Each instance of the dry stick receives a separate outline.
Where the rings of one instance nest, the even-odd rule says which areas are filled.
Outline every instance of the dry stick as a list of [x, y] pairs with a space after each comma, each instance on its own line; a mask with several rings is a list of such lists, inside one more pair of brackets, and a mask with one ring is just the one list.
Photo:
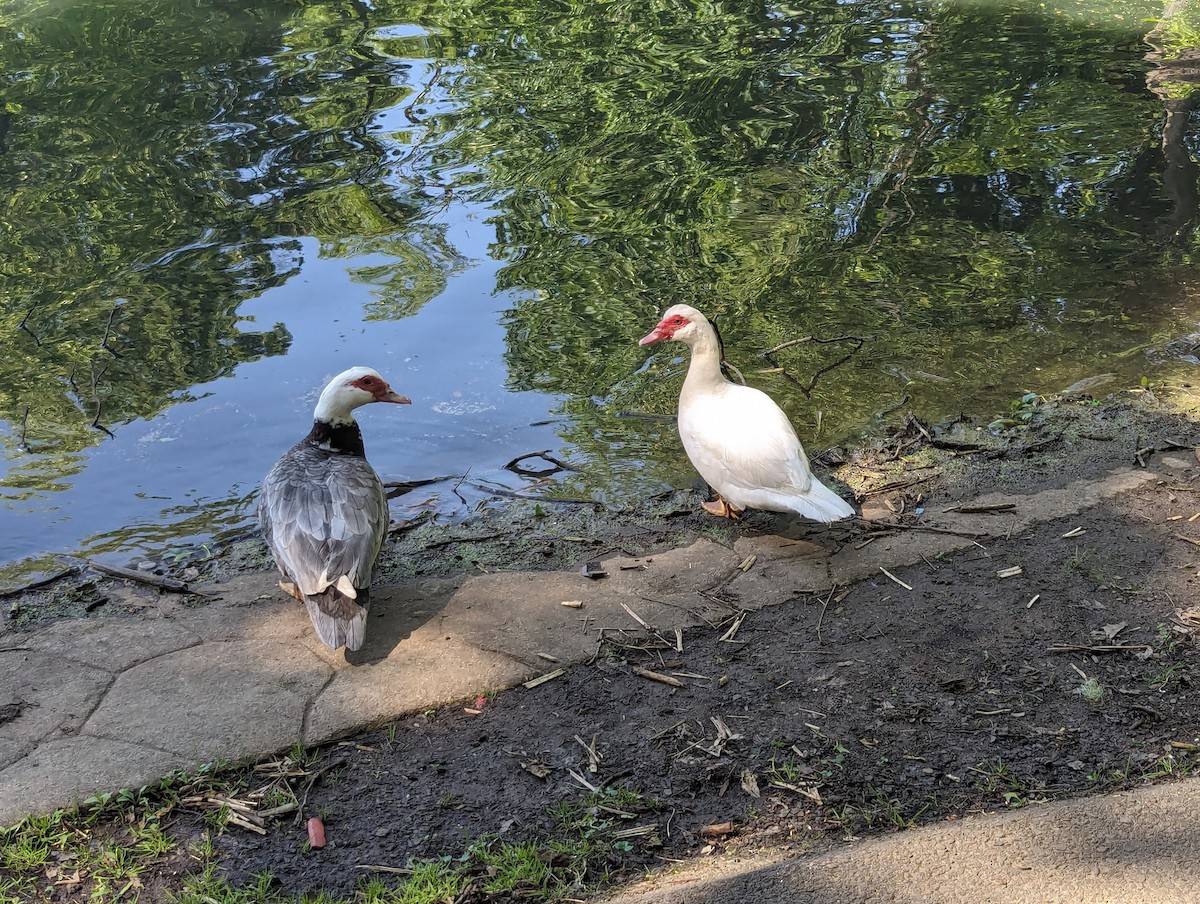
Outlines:
[[568, 768], [568, 774], [584, 787], [593, 793], [600, 793], [600, 789], [591, 783], [578, 772], [576, 770]]
[[1053, 653], [1084, 652], [1089, 653], [1102, 653], [1128, 651], [1150, 651], [1151, 646], [1143, 644], [1132, 644], [1124, 645], [1120, 644], [1098, 645], [1078, 645], [1062, 644], [1048, 647], [1046, 652]]
[[905, 589], [910, 591], [914, 590], [912, 586], [904, 582], [882, 566], [879, 566], [879, 570], [887, 577], [891, 580]]
[[293, 825], [298, 827], [303, 819], [303, 814], [309, 794], [316, 783], [323, 774], [335, 768], [346, 765], [347, 761], [343, 758], [339, 758], [332, 761], [319, 769], [311, 775], [300, 800]]
[[632, 667], [632, 672], [636, 675], [674, 687], [681, 688], [685, 686], [684, 683], [670, 676], [639, 667]]
[[986, 538], [992, 535], [986, 532], [977, 532], [959, 531], [923, 525], [915, 525], [878, 521], [870, 519], [859, 518], [858, 520], [867, 528], [874, 528], [885, 531], [894, 530], [909, 530], [959, 536], [971, 539]]
[[974, 514], [999, 512], [1011, 510], [1016, 508], [1016, 503], [995, 503], [993, 504], [962, 504], [953, 506], [944, 510], [947, 513], [957, 513]]
[[929, 475], [910, 481], [893, 481], [875, 488], [864, 490], [856, 494], [860, 497], [866, 497], [895, 490], [907, 489], [933, 479], [936, 475]]
[[0, 598], [4, 598], [16, 595], [46, 586], [68, 576], [72, 575], [78, 571], [77, 567], [71, 566], [49, 576], [36, 580], [21, 586], [0, 591]]
[[742, 385], [747, 385], [743, 374], [737, 367], [723, 358], [720, 363], [721, 367], [727, 369], [736, 375]]
[[117, 566], [108, 565], [92, 560], [86, 560], [88, 567], [108, 575], [141, 583], [161, 589], [181, 593], [199, 593], [184, 582], [173, 578], [146, 573]]
[[595, 734], [590, 745], [586, 742], [577, 734], [573, 737], [583, 748], [588, 755], [589, 762], [588, 767], [590, 772], [594, 773], [598, 772], [601, 757], [595, 749], [596, 739]]
[[414, 124], [420, 124], [421, 122], [416, 116], [414, 112], [416, 106], [423, 102], [442, 73], [442, 67], [439, 63], [435, 68], [429, 80], [423, 87], [421, 91], [413, 98], [412, 102], [403, 109], [404, 114], [408, 120]]
[[821, 631], [822, 624], [827, 608], [837, 589], [837, 584], [834, 584], [825, 600], [823, 601], [821, 610], [816, 629], [816, 634], [819, 643], [822, 642]]

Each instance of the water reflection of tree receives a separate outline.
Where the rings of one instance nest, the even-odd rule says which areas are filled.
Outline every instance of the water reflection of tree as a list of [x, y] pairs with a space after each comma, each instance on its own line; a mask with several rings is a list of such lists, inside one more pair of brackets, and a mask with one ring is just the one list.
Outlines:
[[[1170, 210], [1153, 178], [1160, 107], [1144, 89], [1140, 21], [1154, 9], [1136, 3], [1114, 8], [1031, 13], [1027, 4], [806, 3], [780, 8], [746, 3], [682, 6], [653, 2], [582, 6], [558, 16], [531, 4], [472, 20], [467, 123], [475, 123], [499, 152], [488, 162], [489, 175], [508, 192], [498, 209], [496, 252], [508, 261], [499, 279], [522, 299], [508, 312], [510, 384], [567, 394], [567, 406], [585, 419], [570, 437], [592, 448], [597, 396], [611, 407], [669, 408], [676, 384], [631, 374], [645, 354], [632, 344], [662, 306], [690, 301], [725, 316], [727, 345], [745, 363], [754, 351], [802, 334], [876, 334], [872, 365], [853, 365], [819, 387], [811, 406], [843, 413], [843, 424], [860, 424], [902, 394], [942, 393], [946, 384], [915, 378], [918, 369], [954, 379], [951, 404], [968, 404], [1028, 376], [1030, 357], [1060, 358], [1066, 386], [1089, 356], [1137, 345], [1155, 312], [1134, 309], [1121, 281], [1166, 274], [1153, 245], [1155, 226]], [[799, 350], [790, 365], [811, 373], [829, 349]]]
[[0, 231], [5, 250], [0, 265], [0, 417], [15, 425], [3, 440], [12, 451], [22, 440], [45, 457], [8, 476], [7, 485], [52, 489], [84, 449], [123, 422], [156, 414], [193, 384], [210, 380], [253, 358], [283, 352], [291, 339], [283, 325], [251, 331], [237, 313], [241, 302], [289, 279], [301, 266], [300, 236], [316, 237], [322, 254], [375, 254], [404, 263], [364, 269], [360, 276], [377, 288], [379, 316], [409, 314], [440, 290], [455, 259], [436, 229], [409, 230], [426, 203], [418, 190], [386, 183], [389, 139], [373, 131], [374, 118], [412, 93], [395, 53], [372, 52], [363, 8], [354, 3], [314, 4], [276, 0], [252, 4], [183, 4], [165, 0], [110, 0], [92, 4], [29, 3], [0, 19]]

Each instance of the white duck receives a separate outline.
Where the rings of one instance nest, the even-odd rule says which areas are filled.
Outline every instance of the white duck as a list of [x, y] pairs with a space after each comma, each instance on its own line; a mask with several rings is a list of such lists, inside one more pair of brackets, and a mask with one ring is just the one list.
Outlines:
[[720, 498], [703, 504], [706, 511], [719, 516], [735, 518], [746, 508], [795, 513], [816, 521], [829, 523], [855, 514], [850, 504], [814, 478], [798, 437], [783, 411], [771, 398], [758, 389], [732, 383], [722, 374], [720, 341], [712, 324], [697, 309], [681, 304], [669, 308], [653, 331], [640, 340], [640, 346], [673, 339], [687, 344], [692, 349], [689, 368], [680, 393], [677, 420], [681, 439], [691, 463]]
[[282, 577], [280, 588], [305, 603], [318, 637], [329, 647], [356, 651], [363, 645], [372, 572], [389, 523], [386, 493], [379, 477], [366, 459], [360, 428], [352, 416], [353, 409], [372, 402], [411, 403], [409, 399], [394, 392], [380, 374], [368, 367], [354, 367], [338, 375], [325, 387], [315, 409], [312, 431], [279, 459], [263, 481], [257, 513], [262, 530]]

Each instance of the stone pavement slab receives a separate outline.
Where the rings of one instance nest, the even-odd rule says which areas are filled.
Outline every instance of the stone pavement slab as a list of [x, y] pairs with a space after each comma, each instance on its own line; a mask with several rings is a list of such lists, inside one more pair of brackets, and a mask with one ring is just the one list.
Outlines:
[[604, 896], [602, 904], [842, 904], [1172, 904], [1200, 901], [1200, 833], [1195, 830], [1196, 813], [1200, 812], [1200, 778], [1103, 796], [1036, 805], [1019, 810], [926, 826], [833, 849], [823, 854], [759, 860], [709, 859]]

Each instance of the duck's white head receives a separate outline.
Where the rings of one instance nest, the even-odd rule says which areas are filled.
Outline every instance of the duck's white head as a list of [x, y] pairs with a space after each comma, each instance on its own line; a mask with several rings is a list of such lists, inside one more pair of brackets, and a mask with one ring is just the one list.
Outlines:
[[323, 390], [314, 412], [314, 419], [336, 425], [351, 422], [353, 410], [363, 405], [375, 402], [387, 402], [401, 404], [411, 404], [409, 399], [393, 391], [387, 381], [376, 371], [368, 367], [356, 366], [345, 371], [333, 378]]
[[657, 326], [638, 342], [643, 346], [663, 341], [672, 340], [681, 341], [691, 345], [703, 335], [712, 331], [712, 326], [701, 312], [687, 304], [677, 304], [666, 310]]

